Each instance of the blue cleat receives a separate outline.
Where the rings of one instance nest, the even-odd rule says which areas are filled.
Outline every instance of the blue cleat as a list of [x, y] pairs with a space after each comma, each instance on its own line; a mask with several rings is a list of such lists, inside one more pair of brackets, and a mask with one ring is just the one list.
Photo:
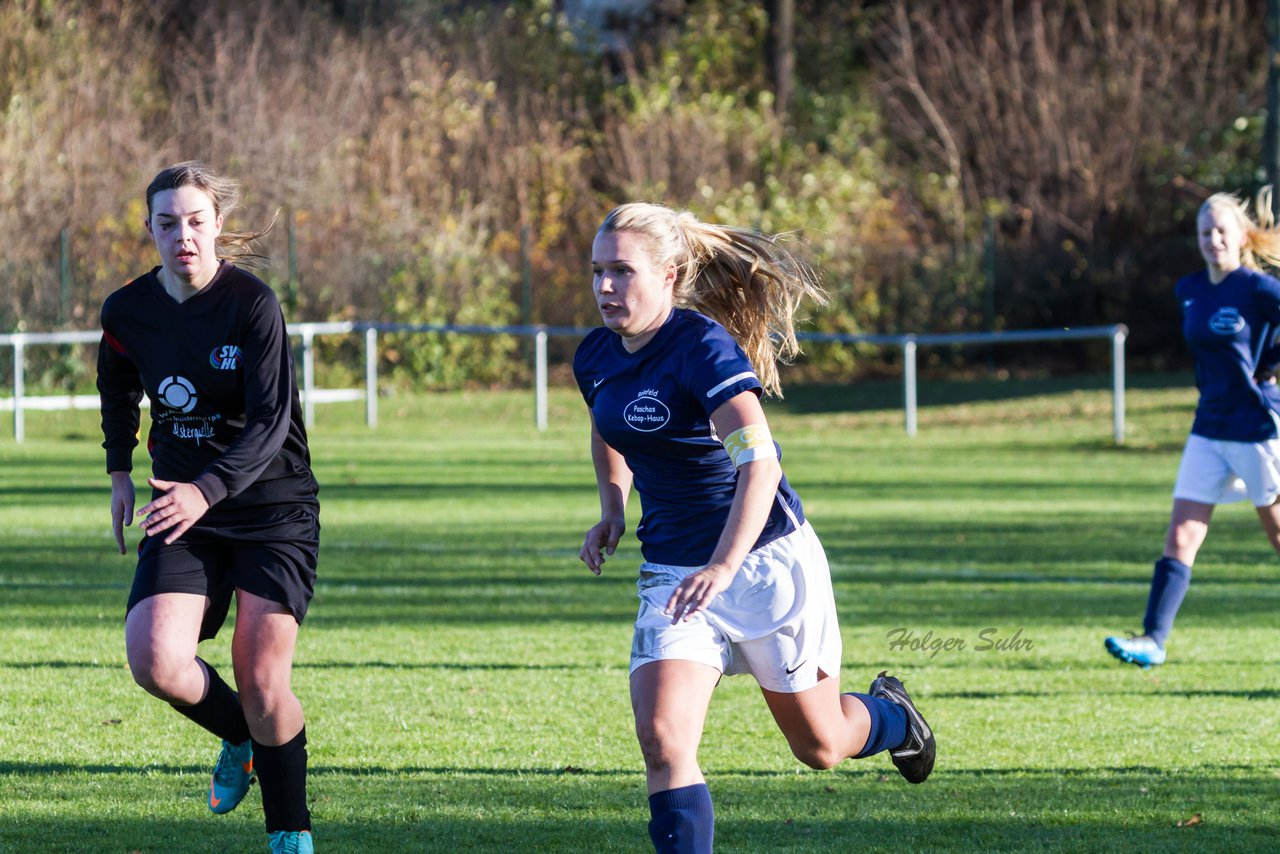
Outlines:
[[216, 814], [227, 814], [236, 808], [248, 792], [254, 776], [252, 749], [252, 741], [247, 741], [239, 745], [234, 745], [224, 740], [220, 754], [212, 776], [208, 804], [210, 810]]
[[1148, 636], [1143, 635], [1125, 639], [1113, 636], [1105, 639], [1105, 647], [1110, 654], [1121, 661], [1137, 665], [1145, 669], [1165, 663], [1166, 659], [1166, 650]]
[[270, 833], [270, 848], [271, 854], [314, 854], [313, 840], [310, 831], [305, 830], [301, 831], [276, 831]]

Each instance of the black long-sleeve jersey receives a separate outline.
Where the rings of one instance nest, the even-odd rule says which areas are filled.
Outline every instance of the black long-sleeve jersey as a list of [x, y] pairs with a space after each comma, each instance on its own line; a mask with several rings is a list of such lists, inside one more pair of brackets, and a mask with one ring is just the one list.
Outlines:
[[103, 333], [98, 356], [98, 381], [108, 471], [132, 471], [132, 452], [138, 441], [142, 393], [150, 399], [152, 421], [147, 443], [156, 479], [195, 483], [216, 513], [291, 503], [317, 504], [317, 485], [312, 472], [287, 331], [279, 303], [269, 286], [225, 260], [210, 283], [181, 304], [170, 297], [158, 279], [158, 267], [109, 295], [100, 311]]

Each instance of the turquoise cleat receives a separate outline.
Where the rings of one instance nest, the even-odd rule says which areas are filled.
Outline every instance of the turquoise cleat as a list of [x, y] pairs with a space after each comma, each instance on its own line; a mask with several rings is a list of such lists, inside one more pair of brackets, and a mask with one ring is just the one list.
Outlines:
[[247, 741], [239, 745], [234, 745], [224, 740], [220, 754], [212, 776], [208, 804], [210, 810], [216, 814], [227, 814], [236, 808], [248, 792], [254, 777], [252, 749], [252, 741]]
[[310, 831], [276, 831], [270, 833], [270, 846], [271, 854], [314, 854], [313, 840]]
[[1105, 646], [1108, 652], [1116, 658], [1124, 662], [1134, 664], [1145, 669], [1165, 663], [1166, 659], [1166, 651], [1151, 638], [1144, 635], [1125, 639], [1113, 636], [1105, 639]]

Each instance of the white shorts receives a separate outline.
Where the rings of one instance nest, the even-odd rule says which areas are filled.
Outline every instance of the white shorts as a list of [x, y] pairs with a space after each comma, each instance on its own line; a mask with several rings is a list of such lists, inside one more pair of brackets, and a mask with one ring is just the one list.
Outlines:
[[726, 674], [751, 673], [765, 690], [795, 694], [813, 687], [820, 681], [820, 673], [838, 677], [842, 649], [828, 564], [822, 546], [810, 525], [806, 523], [797, 530], [750, 553], [728, 588], [714, 599], [708, 609], [674, 625], [663, 610], [681, 579], [703, 567], [643, 563], [638, 584], [640, 603], [634, 634], [630, 671], [656, 660], [687, 660], [705, 664]]
[[1174, 498], [1215, 505], [1250, 499], [1256, 507], [1270, 506], [1280, 495], [1280, 440], [1269, 440], [1257, 443], [1214, 440], [1191, 433], [1185, 446], [1173, 491]]

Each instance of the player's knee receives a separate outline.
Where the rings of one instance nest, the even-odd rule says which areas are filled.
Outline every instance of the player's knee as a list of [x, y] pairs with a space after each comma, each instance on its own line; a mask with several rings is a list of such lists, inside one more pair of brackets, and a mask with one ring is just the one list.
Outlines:
[[1280, 530], [1272, 531], [1268, 530], [1267, 533], [1269, 541], [1273, 548], [1280, 554]]
[[636, 736], [647, 768], [652, 769], [664, 768], [677, 763], [685, 756], [696, 748], [695, 740], [682, 730], [677, 724], [655, 720], [648, 720], [636, 722]]
[[128, 657], [129, 667], [135, 683], [152, 695], [168, 701], [184, 699], [180, 696], [183, 685], [183, 678], [186, 674], [185, 667], [190, 662], [181, 662], [153, 651], [148, 651], [143, 653], [130, 653]]
[[162, 686], [162, 680], [154, 669], [147, 663], [136, 662], [131, 659], [129, 663], [132, 676], [136, 684], [144, 690], [153, 695], [163, 697]]
[[238, 679], [240, 701], [246, 718], [249, 722], [264, 721], [272, 718], [292, 697], [292, 691], [287, 683], [279, 684], [270, 680], [251, 677], [242, 681]]
[[1166, 553], [1173, 552], [1183, 563], [1193, 560], [1205, 538], [1205, 528], [1201, 525], [1176, 525], [1168, 533], [1166, 543]]
[[833, 744], [815, 739], [800, 743], [792, 743], [791, 748], [794, 756], [805, 765], [816, 770], [827, 770], [834, 767], [846, 758], [845, 753]]

